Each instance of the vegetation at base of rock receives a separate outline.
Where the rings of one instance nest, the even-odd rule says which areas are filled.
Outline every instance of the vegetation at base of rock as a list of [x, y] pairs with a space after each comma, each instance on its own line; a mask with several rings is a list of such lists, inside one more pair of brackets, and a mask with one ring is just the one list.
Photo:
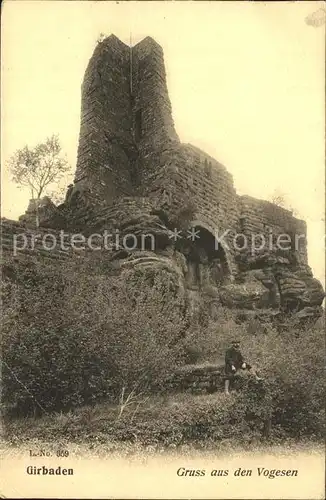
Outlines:
[[[169, 289], [154, 276], [150, 286], [143, 283], [139, 277], [137, 288], [127, 279], [114, 279], [102, 274], [89, 274], [87, 263], [84, 269], [79, 263], [60, 267], [50, 265], [45, 268], [32, 266], [17, 268], [14, 277], [4, 283], [3, 289], [5, 308], [3, 324], [4, 387], [3, 400], [18, 410], [27, 413], [33, 409], [37, 400], [45, 410], [62, 409], [89, 403], [103, 398], [114, 400], [123, 392], [126, 396], [133, 391], [142, 392], [152, 386], [159, 387], [162, 381], [180, 361], [180, 348], [176, 342], [180, 337], [184, 324], [179, 312], [178, 297], [170, 293]], [[31, 398], [26, 388], [33, 394], [35, 399]]]
[[278, 443], [293, 439], [320, 441], [323, 437], [322, 428], [317, 428], [311, 433], [297, 433], [295, 428], [290, 432], [280, 423], [274, 422], [269, 436], [264, 436], [264, 423], [261, 418], [254, 418], [252, 414], [253, 405], [257, 402], [248, 398], [246, 393], [239, 397], [226, 398], [222, 393], [213, 395], [202, 395], [196, 396], [185, 394], [152, 396], [136, 412], [134, 407], [128, 407], [119, 419], [119, 406], [107, 403], [102, 403], [44, 416], [38, 419], [33, 418], [8, 420], [6, 424], [6, 439], [9, 443], [21, 445], [22, 441], [30, 440], [83, 443], [88, 443], [91, 448], [100, 444], [110, 446], [115, 450], [127, 444], [143, 447], [151, 446], [157, 449], [161, 447], [179, 447], [188, 446], [207, 449], [228, 442], [230, 446], [256, 444], [268, 441]]
[[[322, 436], [324, 431], [323, 374], [324, 335], [322, 320], [307, 331], [288, 328], [285, 336], [271, 327], [248, 331], [246, 323], [238, 324], [230, 312], [220, 307], [219, 318], [207, 319], [204, 312], [191, 320], [185, 307], [184, 298], [173, 281], [153, 271], [116, 277], [98, 267], [97, 272], [85, 261], [81, 263], [67, 263], [58, 270], [58, 266], [16, 263], [11, 270], [9, 263], [4, 270], [3, 293], [3, 404], [8, 415], [44, 414], [54, 411], [70, 411], [79, 407], [107, 402], [114, 407], [112, 415], [104, 418], [105, 433], [117, 439], [139, 433], [146, 440], [157, 439], [166, 442], [185, 442], [194, 439], [217, 439], [249, 433], [262, 433], [269, 419], [275, 436]], [[256, 364], [264, 377], [263, 386], [256, 386], [250, 378], [241, 378], [242, 388], [229, 400], [219, 393], [203, 396], [185, 395], [183, 402], [160, 407], [159, 413], [154, 418], [154, 407], [148, 406], [154, 392], [167, 398], [165, 381], [186, 363], [192, 348], [198, 368], [214, 363], [222, 363], [225, 350], [233, 336], [241, 337], [245, 357]]]

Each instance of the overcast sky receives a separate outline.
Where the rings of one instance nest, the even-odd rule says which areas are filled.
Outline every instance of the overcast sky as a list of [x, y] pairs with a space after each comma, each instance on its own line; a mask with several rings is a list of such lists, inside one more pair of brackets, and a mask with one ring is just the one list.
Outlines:
[[[268, 199], [275, 189], [283, 192], [308, 225], [309, 261], [317, 277], [324, 282], [324, 190], [325, 114], [324, 91], [324, 48], [325, 26], [317, 28], [306, 24], [305, 17], [324, 6], [322, 2], [274, 2], [268, 3], [220, 2], [108, 2], [8, 1], [3, 4], [2, 21], [2, 166], [16, 149], [28, 144], [32, 146], [57, 132], [74, 172], [75, 167], [80, 115], [80, 89], [84, 71], [100, 33], [115, 34], [127, 44], [131, 38], [133, 44], [149, 34], [163, 46], [168, 79], [168, 86], [176, 129], [182, 141], [196, 144], [226, 166], [233, 176], [238, 193]], [[17, 190], [3, 168], [2, 173], [2, 216], [15, 219], [26, 210], [29, 192]]]

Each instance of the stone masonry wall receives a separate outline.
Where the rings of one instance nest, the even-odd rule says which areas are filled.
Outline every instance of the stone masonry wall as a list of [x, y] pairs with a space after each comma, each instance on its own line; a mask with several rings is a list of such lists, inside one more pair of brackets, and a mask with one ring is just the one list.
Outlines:
[[82, 87], [82, 101], [80, 134], [75, 182], [78, 189], [85, 183], [101, 201], [111, 202], [116, 196], [132, 194], [132, 179], [131, 158], [136, 155], [136, 148], [133, 140], [130, 93], [130, 49], [112, 34], [96, 47], [87, 67]]
[[209, 393], [217, 391], [222, 391], [224, 387], [224, 365], [213, 365], [186, 365], [178, 370], [167, 380], [166, 380], [164, 385], [166, 389], [172, 392], [188, 392], [198, 394], [205, 393]]
[[159, 168], [161, 154], [170, 144], [179, 142], [172, 119], [171, 106], [168, 94], [162, 48], [149, 36], [131, 49], [112, 35], [97, 45], [87, 67], [82, 87], [82, 106], [80, 134], [75, 182], [75, 190], [92, 186], [95, 197], [99, 200], [99, 204], [111, 202], [117, 197], [134, 193], [145, 189], [155, 176]]
[[232, 245], [228, 244], [235, 233], [239, 216], [238, 197], [233, 185], [233, 179], [224, 166], [204, 152], [189, 144], [181, 144], [164, 151], [160, 156], [159, 171], [147, 191], [148, 196], [159, 204], [173, 217], [188, 205], [194, 210], [193, 225], [206, 229], [213, 235], [222, 235], [225, 231], [230, 230], [225, 239], [229, 249], [224, 246], [224, 250], [228, 257], [230, 270], [236, 272]]
[[159, 44], [150, 37], [146, 37], [132, 49], [132, 88], [133, 110], [134, 136], [138, 146], [140, 181], [143, 190], [152, 183], [162, 166], [161, 156], [164, 151], [180, 143], [176, 133], [172, 117], [172, 110], [167, 87], [163, 51]]
[[[67, 235], [63, 246], [60, 242], [60, 231], [53, 230], [48, 228], [44, 228], [32, 229], [19, 222], [2, 218], [1, 221], [1, 234], [2, 262], [13, 259], [22, 259], [30, 261], [48, 260], [60, 262], [70, 258], [78, 258], [83, 255], [83, 251], [74, 249], [69, 243], [71, 235]], [[45, 244], [41, 243], [44, 237]], [[16, 237], [16, 243], [13, 242]], [[16, 252], [14, 247], [16, 244]]]
[[[249, 236], [253, 234], [263, 234], [267, 241], [272, 238], [272, 242], [275, 244], [277, 237], [282, 234], [288, 234], [294, 246], [292, 253], [296, 253], [298, 264], [307, 265], [307, 243], [306, 239], [307, 231], [305, 222], [294, 217], [292, 212], [267, 201], [257, 199], [247, 196], [242, 196], [240, 199], [240, 207], [241, 213], [239, 229], [242, 233]], [[296, 245], [295, 241], [296, 235], [298, 244]], [[272, 251], [272, 245], [270, 245], [269, 251]]]

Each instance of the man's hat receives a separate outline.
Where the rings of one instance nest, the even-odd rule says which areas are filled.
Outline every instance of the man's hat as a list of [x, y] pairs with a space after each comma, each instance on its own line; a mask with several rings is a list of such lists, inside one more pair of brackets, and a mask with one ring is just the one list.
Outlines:
[[232, 340], [232, 342], [230, 343], [235, 344], [240, 344], [240, 340]]

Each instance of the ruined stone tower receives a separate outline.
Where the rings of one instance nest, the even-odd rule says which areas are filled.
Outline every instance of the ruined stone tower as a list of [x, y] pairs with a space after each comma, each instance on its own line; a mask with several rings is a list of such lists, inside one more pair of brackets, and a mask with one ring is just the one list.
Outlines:
[[[81, 120], [77, 164], [74, 184], [68, 191], [65, 203], [58, 207], [56, 213], [42, 220], [44, 226], [89, 234], [113, 229], [139, 237], [145, 232], [155, 235], [155, 249], [138, 247], [110, 254], [110, 259], [120, 261], [121, 272], [127, 267], [145, 267], [168, 268], [192, 300], [201, 300], [209, 288], [213, 305], [245, 310], [261, 318], [279, 312], [293, 313], [303, 318], [319, 316], [324, 295], [321, 285], [313, 276], [307, 262], [306, 225], [304, 221], [296, 219], [291, 212], [266, 201], [237, 195], [231, 175], [223, 165], [193, 145], [181, 143], [175, 130], [167, 87], [162, 47], [149, 36], [133, 47], [127, 46], [112, 34], [97, 45], [87, 67], [82, 86]], [[188, 221], [178, 241], [171, 239], [171, 230], [179, 229], [180, 215], [188, 208]], [[249, 241], [255, 233], [262, 236], [268, 244], [254, 249], [242, 242]], [[285, 233], [291, 237], [291, 245], [285, 250], [280, 251], [276, 244], [279, 236]], [[199, 238], [189, 238], [189, 227], [198, 232]], [[223, 241], [216, 245], [216, 233], [225, 235]], [[301, 235], [298, 244], [294, 241], [296, 235]]]
[[82, 88], [82, 103], [80, 136], [75, 183], [77, 189], [83, 185], [92, 186], [101, 203], [111, 203], [114, 199], [125, 195], [130, 196], [145, 189], [149, 179], [155, 174], [161, 152], [171, 144], [179, 142], [173, 123], [165, 76], [162, 48], [152, 39], [148, 37], [132, 48], [124, 44], [116, 36], [112, 35], [97, 45], [86, 71]]

